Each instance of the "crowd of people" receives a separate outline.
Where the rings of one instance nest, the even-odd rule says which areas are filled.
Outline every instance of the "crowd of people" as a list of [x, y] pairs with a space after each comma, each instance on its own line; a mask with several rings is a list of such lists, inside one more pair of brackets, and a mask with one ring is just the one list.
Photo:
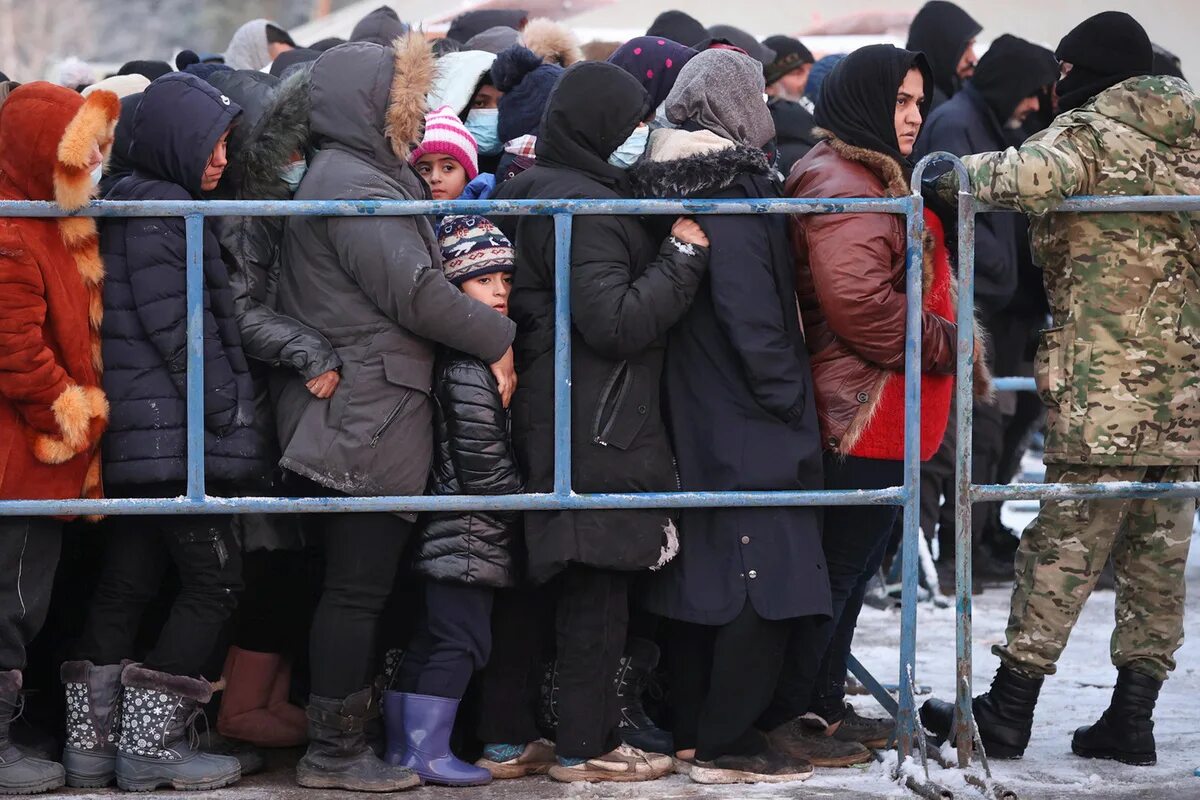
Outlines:
[[[0, 200], [48, 200], [71, 212], [93, 200], [753, 199], [926, 197], [921, 334], [922, 528], [953, 564], [951, 417], [957, 344], [954, 222], [959, 191], [1015, 212], [981, 217], [975, 247], [979, 333], [974, 346], [974, 481], [1007, 483], [1043, 410], [1049, 481], [1195, 480], [1200, 457], [1200, 229], [1192, 213], [1055, 213], [1070, 195], [1200, 195], [1200, 98], [1132, 16], [1110, 11], [1081, 22], [1053, 51], [1003, 34], [977, 59], [978, 23], [951, 2], [932, 0], [915, 17], [906, 49], [884, 44], [820, 58], [788, 35], [765, 38], [667, 11], [642, 36], [614, 47], [582, 46], [565, 26], [507, 11], [470, 11], [433, 41], [383, 6], [360, 21], [350, 38], [301, 46], [267, 19], [244, 24], [223, 54], [182, 52], [173, 63], [133, 60], [105, 80], [0, 84]], [[846, 700], [846, 669], [868, 583], [890, 556], [898, 509], [881, 506], [136, 516], [73, 521], [41, 516], [0, 516], [0, 794], [82, 787], [215, 789], [253, 770], [257, 747], [307, 747], [295, 773], [301, 787], [381, 792], [431, 784], [466, 787], [543, 773], [558, 781], [650, 781], [676, 771], [699, 783], [784, 782], [867, 761], [892, 740], [893, 720], [862, 715]], [[203, 270], [203, 434], [205, 483], [210, 496], [502, 495], [554, 489], [555, 224], [548, 216], [205, 217], [202, 264], [189, 264], [183, 218], [0, 218], [0, 500], [177, 496], [187, 486], [187, 270]], [[907, 229], [896, 214], [576, 216], [570, 253], [572, 490], [583, 493], [876, 489], [902, 484]], [[1011, 618], [996, 680], [973, 706], [983, 743], [992, 758], [1019, 758], [1028, 743], [1037, 697], [1109, 555], [1118, 575], [1112, 705], [1071, 743], [1078, 756], [1154, 764], [1153, 705], [1182, 639], [1183, 576], [1196, 501], [1170, 500], [1049, 501], [1018, 543], [993, 514], [977, 513], [974, 545], [981, 574], [1014, 580]], [[48, 638], [61, 682], [56, 725], [39, 739], [15, 724], [30, 659]], [[915, 161], [936, 150], [963, 156], [971, 185], [945, 170], [912, 187]], [[990, 375], [1037, 374], [1038, 398], [997, 397]], [[933, 735], [950, 737], [954, 707], [932, 699], [920, 716]], [[220, 743], [190, 735], [200, 715], [214, 716]]]

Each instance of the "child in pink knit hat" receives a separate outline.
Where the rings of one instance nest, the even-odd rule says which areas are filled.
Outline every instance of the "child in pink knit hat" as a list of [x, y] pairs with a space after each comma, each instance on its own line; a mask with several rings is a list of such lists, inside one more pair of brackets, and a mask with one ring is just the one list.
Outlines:
[[425, 133], [422, 141], [412, 152], [409, 158], [410, 162], [429, 186], [434, 200], [451, 200], [458, 199], [466, 187], [478, 174], [478, 149], [474, 139], [450, 107], [444, 106], [426, 115]]

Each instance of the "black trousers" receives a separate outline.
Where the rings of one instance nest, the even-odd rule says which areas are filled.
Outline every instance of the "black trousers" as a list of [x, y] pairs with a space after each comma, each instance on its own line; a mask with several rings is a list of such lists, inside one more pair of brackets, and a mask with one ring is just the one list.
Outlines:
[[559, 578], [556, 621], [557, 661], [559, 693], [556, 749], [559, 757], [592, 758], [611, 751], [621, 744], [617, 732], [620, 709], [614, 677], [624, 651], [629, 614], [628, 597], [631, 574], [597, 569], [571, 564]]
[[487, 663], [491, 649], [491, 615], [495, 591], [492, 587], [447, 583], [427, 580], [424, 587], [424, 610], [416, 633], [410, 642], [400, 668], [400, 685], [403, 692], [457, 699], [462, 698], [474, 673]]
[[766, 749], [765, 740], [755, 727], [756, 721], [771, 702], [792, 632], [801, 620], [772, 621], [761, 618], [748, 600], [734, 621], [721, 626], [706, 626], [676, 621], [665, 622], [665, 629], [674, 716], [674, 742], [677, 750], [696, 749], [697, 760], [709, 761], [723, 755], [754, 755]]
[[[832, 723], [844, 717], [845, 672], [855, 629], [869, 579], [878, 569], [884, 557], [898, 511], [894, 506], [843, 506], [826, 508], [822, 539], [831, 589], [832, 617], [811, 625], [799, 626], [789, 639], [785, 664], [772, 704], [760, 722], [761, 727], [772, 728], [811, 710]], [[827, 454], [824, 460], [826, 489], [877, 489], [899, 485], [903, 482], [902, 462], [850, 457], [842, 458]]]
[[526, 744], [542, 736], [536, 719], [545, 664], [551, 656], [546, 647], [553, 624], [553, 601], [547, 588], [519, 587], [495, 591], [492, 618], [492, 653], [479, 678], [479, 719], [476, 736], [485, 744]]
[[200, 676], [222, 636], [242, 588], [240, 550], [233, 531], [231, 515], [166, 515], [113, 519], [101, 575], [77, 649], [78, 657], [102, 665], [113, 665], [133, 656], [138, 629], [148, 605], [157, 597], [165, 574], [173, 563], [178, 573], [180, 587], [158, 639], [143, 661], [147, 668], [177, 675]]
[[26, 648], [42, 628], [49, 608], [54, 579], [62, 544], [62, 522], [49, 517], [7, 517], [0, 517], [0, 670], [23, 670], [26, 665]]
[[324, 698], [344, 698], [370, 684], [372, 679], [379, 620], [391, 592], [401, 557], [412, 528], [411, 524], [390, 513], [342, 513], [323, 516], [320, 536], [325, 556], [325, 572], [321, 597], [314, 616], [310, 640], [311, 688], [313, 694]]
[[234, 644], [243, 649], [256, 652], [292, 655], [301, 647], [309, 624], [312, 609], [309, 587], [309, 554], [303, 550], [258, 550], [243, 553], [245, 588], [239, 602], [234, 632]]

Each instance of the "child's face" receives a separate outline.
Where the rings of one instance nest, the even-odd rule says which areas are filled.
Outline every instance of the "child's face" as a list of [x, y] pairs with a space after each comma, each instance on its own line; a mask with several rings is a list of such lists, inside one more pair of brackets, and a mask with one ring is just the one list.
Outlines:
[[428, 154], [421, 157], [416, 164], [417, 171], [429, 186], [434, 200], [451, 200], [458, 199], [468, 183], [466, 171], [456, 159], [442, 154]]
[[463, 282], [460, 288], [467, 295], [472, 298], [488, 305], [504, 316], [508, 316], [508, 298], [511, 291], [512, 281], [512, 272], [498, 272], [475, 277]]

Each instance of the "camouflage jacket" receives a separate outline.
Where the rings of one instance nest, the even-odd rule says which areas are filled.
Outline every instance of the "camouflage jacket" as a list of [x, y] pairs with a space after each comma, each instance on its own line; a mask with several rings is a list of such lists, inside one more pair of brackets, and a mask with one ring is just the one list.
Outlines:
[[1200, 464], [1200, 212], [1117, 213], [1057, 213], [1053, 208], [1066, 197], [1088, 195], [1200, 195], [1200, 99], [1185, 82], [1170, 77], [1137, 77], [1110, 88], [1079, 109], [1060, 115], [1050, 128], [1016, 148], [964, 158], [977, 200], [1032, 214], [1031, 242], [1036, 260], [1042, 266], [1055, 326], [1042, 334], [1037, 363], [1038, 391], [1049, 410], [1046, 446], [1047, 462], [1104, 465]]

